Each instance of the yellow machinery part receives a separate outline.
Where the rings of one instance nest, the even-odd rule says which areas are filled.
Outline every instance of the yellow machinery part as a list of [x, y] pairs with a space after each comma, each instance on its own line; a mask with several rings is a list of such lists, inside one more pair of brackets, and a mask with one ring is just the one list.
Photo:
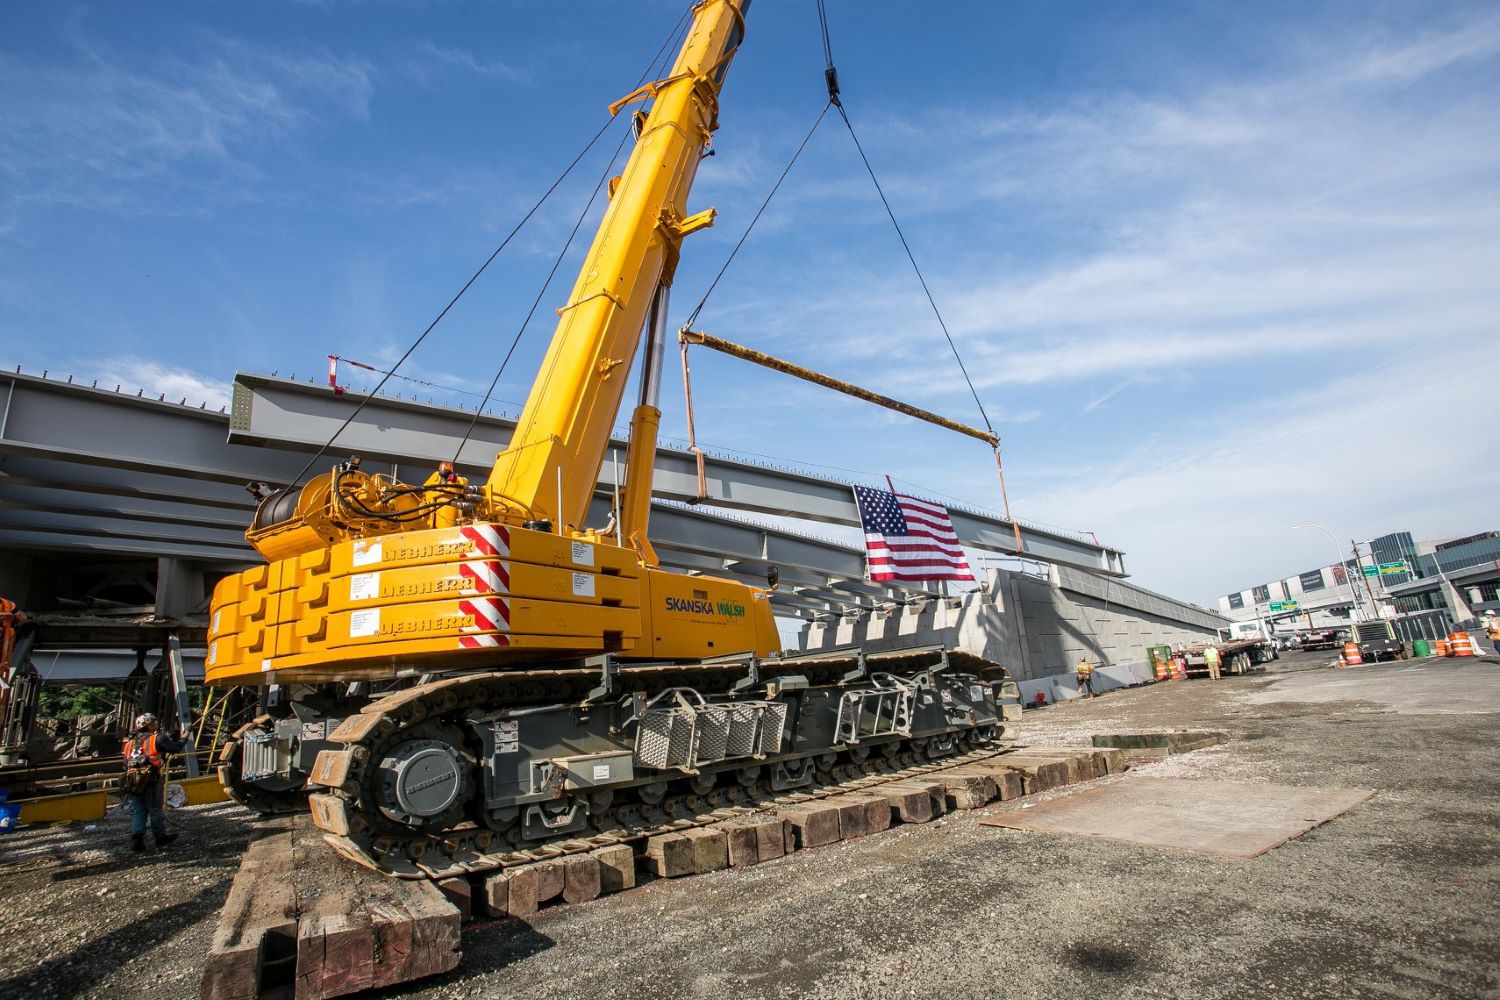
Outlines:
[[103, 789], [40, 797], [20, 802], [21, 810], [19, 817], [21, 823], [88, 822], [104, 819], [108, 806], [108, 792]]
[[205, 677], [210, 684], [259, 684], [384, 678], [411, 667], [485, 665], [521, 660], [539, 661], [608, 652], [630, 659], [690, 659], [749, 652], [765, 655], [780, 647], [766, 592], [737, 582], [641, 569], [636, 551], [599, 540], [587, 541], [506, 525], [472, 524], [353, 540], [252, 569], [225, 580], [215, 590]]

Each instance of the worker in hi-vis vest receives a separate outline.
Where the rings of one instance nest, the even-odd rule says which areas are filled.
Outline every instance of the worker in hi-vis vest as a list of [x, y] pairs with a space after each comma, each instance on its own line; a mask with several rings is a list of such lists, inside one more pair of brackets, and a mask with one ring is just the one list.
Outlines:
[[132, 851], [145, 851], [144, 837], [148, 819], [157, 848], [163, 849], [177, 838], [176, 834], [167, 832], [163, 808], [162, 772], [165, 754], [182, 752], [186, 742], [159, 734], [157, 716], [144, 712], [135, 719], [132, 734], [121, 744], [125, 770], [121, 782], [121, 789], [132, 810]]
[[1090, 698], [1094, 697], [1093, 678], [1095, 666], [1085, 657], [1080, 659], [1075, 669], [1079, 697]]
[[1215, 680], [1220, 679], [1220, 654], [1218, 648], [1213, 645], [1208, 645], [1204, 650], [1204, 660], [1209, 672], [1210, 679]]

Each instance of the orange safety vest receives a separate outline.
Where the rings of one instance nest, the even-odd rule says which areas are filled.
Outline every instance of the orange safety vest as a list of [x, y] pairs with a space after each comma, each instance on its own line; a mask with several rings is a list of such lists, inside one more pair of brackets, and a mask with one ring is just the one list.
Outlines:
[[[141, 746], [141, 750], [150, 762], [152, 767], [159, 768], [163, 765], [163, 758], [157, 748], [157, 734], [153, 732], [147, 735]], [[136, 742], [132, 739], [126, 739], [123, 743], [122, 752], [127, 765], [137, 751]]]

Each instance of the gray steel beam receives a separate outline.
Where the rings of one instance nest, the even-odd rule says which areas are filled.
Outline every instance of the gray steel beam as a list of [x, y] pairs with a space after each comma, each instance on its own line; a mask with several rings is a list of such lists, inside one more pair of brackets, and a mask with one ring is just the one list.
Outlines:
[[201, 512], [185, 505], [146, 501], [134, 502], [129, 507], [111, 503], [108, 499], [87, 494], [32, 488], [14, 489], [0, 488], [0, 510], [12, 510], [75, 515], [135, 522], [175, 524], [190, 528], [201, 528], [243, 534], [249, 519], [226, 513], [218, 516], [202, 516]]
[[85, 533], [66, 526], [48, 527], [16, 527], [0, 522], [0, 547], [22, 551], [45, 553], [87, 553], [98, 556], [138, 556], [154, 558], [163, 555], [194, 559], [229, 570], [247, 567], [258, 558], [248, 547], [241, 549], [217, 548], [170, 540], [127, 537], [105, 530], [97, 530]]
[[[241, 535], [255, 504], [242, 487], [249, 479], [286, 482], [302, 468], [305, 453], [328, 432], [294, 432], [274, 450], [255, 446], [245, 431], [231, 432], [231, 423], [278, 410], [261, 399], [277, 400], [284, 421], [343, 419], [349, 403], [313, 386], [243, 375], [236, 387], [246, 410], [229, 415], [21, 375], [0, 373], [0, 547], [42, 552], [68, 551], [92, 557], [173, 557], [228, 570], [258, 561]], [[917, 586], [866, 582], [862, 549], [748, 521], [705, 507], [667, 502], [653, 503], [651, 535], [665, 566], [763, 583], [769, 565], [780, 566], [784, 586], [776, 595], [777, 608], [824, 614], [885, 601], [904, 601], [933, 593]], [[710, 460], [711, 491], [718, 501], [765, 513], [792, 513], [834, 523], [848, 523], [854, 515], [849, 485], [726, 459]], [[356, 440], [338, 444], [335, 457], [360, 451], [368, 460], [427, 466], [443, 450], [434, 444], [464, 425], [473, 413], [379, 398], [370, 404], [384, 429], [362, 421], [350, 426]], [[665, 450], [655, 478], [659, 493], [690, 499], [697, 480], [690, 455]], [[510, 421], [481, 418], [473, 464], [484, 469], [510, 432]], [[988, 531], [1010, 544], [1009, 526], [1002, 522], [969, 521], [955, 509], [955, 524], [978, 536]], [[609, 513], [608, 490], [595, 497], [589, 523], [603, 525]], [[225, 444], [226, 433], [245, 442]]]
[[[328, 460], [348, 454], [425, 469], [457, 453], [460, 465], [473, 472], [486, 472], [514, 430], [514, 420], [481, 414], [462, 450], [458, 448], [474, 412], [386, 397], [370, 397], [360, 415], [340, 435]], [[346, 420], [361, 397], [335, 395], [325, 387], [239, 372], [235, 377], [229, 439], [231, 443], [310, 452], [322, 446]], [[709, 456], [706, 467], [707, 503], [728, 508], [851, 526], [860, 525], [850, 483], [768, 467], [720, 456]], [[1082, 538], [1021, 524], [1023, 552], [1031, 558], [1078, 567], [1106, 575], [1124, 576], [1122, 553]], [[1009, 521], [976, 510], [949, 508], [954, 525], [963, 544], [1004, 553], [1014, 553], [1014, 534]], [[696, 462], [687, 451], [659, 449], [653, 479], [653, 496], [687, 502], [697, 498]], [[626, 444], [618, 440], [614, 444], [623, 460]]]

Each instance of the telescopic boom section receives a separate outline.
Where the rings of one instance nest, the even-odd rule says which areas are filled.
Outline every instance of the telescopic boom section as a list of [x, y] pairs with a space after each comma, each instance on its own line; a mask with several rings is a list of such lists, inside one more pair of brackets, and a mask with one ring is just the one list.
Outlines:
[[[694, 9], [694, 21], [670, 75], [624, 98], [612, 111], [635, 99], [655, 97], [627, 165], [612, 190], [611, 200], [573, 289], [509, 446], [498, 456], [488, 484], [496, 510], [514, 502], [535, 518], [552, 520], [559, 531], [582, 528], [653, 297], [659, 286], [670, 285], [682, 236], [712, 223], [712, 210], [688, 217], [685, 203], [700, 160], [717, 126], [718, 96], [730, 61], [743, 36], [743, 15], [751, 0], [706, 0]], [[651, 475], [651, 466], [628, 469], [632, 477]]]

